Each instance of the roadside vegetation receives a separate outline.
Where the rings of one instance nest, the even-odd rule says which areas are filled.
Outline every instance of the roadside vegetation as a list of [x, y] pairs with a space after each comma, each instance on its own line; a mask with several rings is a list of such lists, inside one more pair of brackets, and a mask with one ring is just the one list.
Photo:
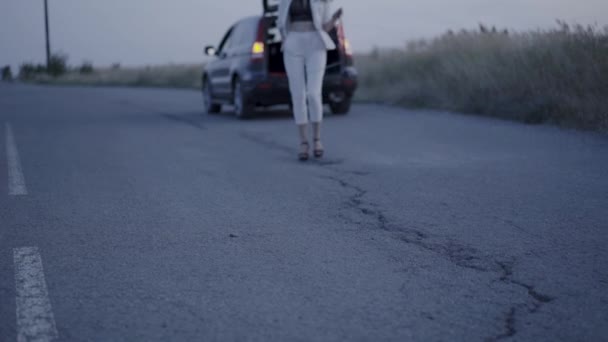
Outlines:
[[70, 66], [66, 55], [58, 54], [52, 56], [49, 68], [41, 64], [25, 63], [20, 66], [19, 77], [21, 81], [45, 84], [68, 85], [111, 86], [154, 87], [183, 88], [200, 88], [201, 84], [200, 75], [202, 64], [184, 65], [172, 65], [137, 67], [123, 68], [118, 62], [107, 68], [95, 68], [91, 62], [87, 61], [78, 66]]
[[113, 66], [105, 68], [94, 68], [90, 63], [86, 63], [81, 66], [74, 68], [59, 77], [50, 77], [47, 75], [39, 75], [35, 81], [39, 83], [44, 83], [64, 85], [120, 86], [141, 87], [189, 88], [190, 89], [197, 89], [201, 87], [201, 83], [200, 76], [202, 68], [202, 64], [184, 65], [171, 65], [136, 67], [122, 67], [117, 64]]
[[62, 54], [53, 54], [50, 58], [48, 67], [42, 64], [25, 63], [20, 66], [19, 71], [19, 79], [26, 81], [39, 81], [42, 77], [46, 76], [56, 78], [61, 76], [68, 72], [67, 56]]
[[1, 72], [1, 77], [2, 81], [10, 82], [13, 81], [13, 76], [11, 68], [8, 64], [7, 66], [2, 67]]
[[358, 95], [360, 100], [386, 102], [411, 107], [440, 109], [505, 118], [532, 123], [543, 123], [548, 122], [570, 127], [608, 131], [608, 28], [573, 26], [561, 22], [554, 30], [514, 33], [481, 25], [479, 29], [447, 33], [435, 39], [409, 43], [405, 48], [396, 50], [374, 51], [368, 55], [358, 57], [357, 63], [360, 73], [360, 87]]
[[[410, 42], [402, 48], [386, 50], [375, 49], [371, 53], [356, 56], [355, 61], [360, 74], [360, 84], [356, 100], [389, 103], [408, 107], [439, 109], [511, 119], [535, 124], [547, 122], [564, 126], [608, 132], [608, 28], [574, 25], [574, 27], [560, 21], [555, 29], [524, 32], [511, 32], [481, 25], [475, 30], [450, 31], [435, 39]], [[42, 66], [23, 65], [18, 76], [23, 80], [57, 84], [191, 88], [199, 89], [202, 65], [171, 65], [135, 68], [122, 68], [117, 63], [111, 67], [98, 69], [88, 62], [79, 67], [67, 68], [67, 58], [63, 58], [47, 73]]]

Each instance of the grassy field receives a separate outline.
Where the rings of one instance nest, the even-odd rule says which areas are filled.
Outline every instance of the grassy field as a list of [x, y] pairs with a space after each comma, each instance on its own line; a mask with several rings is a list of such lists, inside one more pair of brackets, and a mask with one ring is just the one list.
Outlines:
[[49, 77], [45, 75], [35, 75], [34, 82], [41, 83], [71, 85], [118, 86], [147, 87], [184, 88], [201, 89], [201, 72], [204, 65], [200, 64], [185, 65], [173, 64], [171, 65], [141, 67], [124, 67], [104, 68], [94, 69], [92, 72], [83, 74], [76, 70], [67, 73], [58, 77]]
[[[368, 54], [356, 56], [355, 61], [360, 73], [360, 87], [355, 100], [382, 102], [410, 107], [440, 109], [498, 117], [532, 123], [551, 123], [564, 126], [608, 132], [608, 28], [573, 26], [560, 23], [555, 29], [550, 30], [512, 33], [482, 26], [475, 30], [451, 31], [435, 39], [410, 42], [402, 48], [389, 50], [376, 50]], [[36, 81], [63, 84], [72, 84], [194, 88], [200, 89], [200, 72], [203, 65], [167, 65], [155, 67], [135, 68], [113, 68], [97, 70], [88, 75], [72, 72], [57, 78], [37, 76]]]

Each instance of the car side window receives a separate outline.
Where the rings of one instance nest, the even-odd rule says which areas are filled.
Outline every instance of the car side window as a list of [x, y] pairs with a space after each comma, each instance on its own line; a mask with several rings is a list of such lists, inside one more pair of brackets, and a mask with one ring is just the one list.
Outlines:
[[244, 40], [246, 33], [246, 23], [242, 22], [238, 25], [235, 37], [235, 46], [240, 46], [246, 43]]
[[254, 28], [252, 24], [256, 24], [254, 20], [246, 20], [239, 23], [236, 27], [234, 31], [234, 38], [232, 42], [232, 46], [241, 47], [245, 45], [249, 45], [253, 43], [254, 35]]
[[229, 48], [231, 44], [231, 40], [233, 39], [234, 26], [228, 30], [218, 47], [217, 53], [218, 55], [223, 52]]

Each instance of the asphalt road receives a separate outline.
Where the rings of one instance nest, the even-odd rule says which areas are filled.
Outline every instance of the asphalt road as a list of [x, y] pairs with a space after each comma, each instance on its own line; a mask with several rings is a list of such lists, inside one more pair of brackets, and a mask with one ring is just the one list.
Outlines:
[[0, 340], [117, 341], [467, 341], [607, 341], [608, 332], [608, 138], [595, 134], [453, 114], [406, 110], [380, 105], [356, 105], [348, 117], [327, 116], [325, 128], [326, 159], [303, 164], [296, 161], [296, 129], [286, 112], [265, 112], [257, 119], [240, 122], [227, 113], [215, 117], [202, 114], [201, 95], [192, 91], [15, 86], [0, 86]]

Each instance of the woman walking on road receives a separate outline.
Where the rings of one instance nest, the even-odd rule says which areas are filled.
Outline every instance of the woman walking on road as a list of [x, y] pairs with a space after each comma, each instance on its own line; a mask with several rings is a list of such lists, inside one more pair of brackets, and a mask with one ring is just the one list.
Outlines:
[[323, 117], [322, 89], [326, 66], [327, 50], [336, 49], [336, 45], [328, 34], [343, 14], [341, 9], [331, 15], [330, 8], [330, 0], [280, 0], [278, 24], [283, 40], [284, 61], [288, 77], [293, 107], [294, 118], [299, 130], [300, 144], [299, 159], [304, 161], [309, 159], [308, 125], [310, 116], [313, 129], [314, 157], [319, 158], [323, 157], [324, 150], [321, 140], [321, 125]]

